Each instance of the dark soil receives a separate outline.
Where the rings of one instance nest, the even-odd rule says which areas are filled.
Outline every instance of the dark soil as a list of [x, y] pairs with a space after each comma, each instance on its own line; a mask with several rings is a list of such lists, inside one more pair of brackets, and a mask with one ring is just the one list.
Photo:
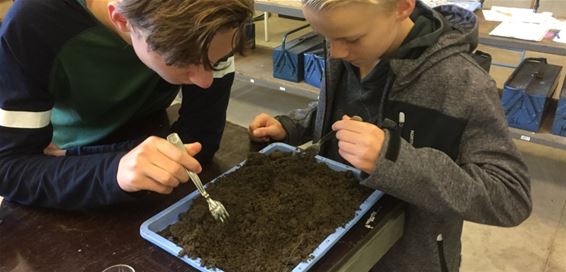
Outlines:
[[290, 271], [299, 263], [309, 258], [309, 254], [330, 234], [353, 218], [360, 205], [373, 192], [368, 188], [361, 186], [351, 172], [335, 172], [309, 155], [291, 155], [287, 153], [275, 152], [268, 156], [263, 154], [251, 153], [245, 165], [236, 171], [218, 180], [206, 189], [214, 199], [222, 202], [230, 213], [229, 221], [224, 224], [215, 221], [208, 211], [208, 206], [202, 197], [196, 198], [188, 213], [180, 215], [180, 220], [163, 231], [161, 235], [181, 246], [189, 257], [202, 259], [205, 266], [211, 268], [219, 268], [225, 271]]

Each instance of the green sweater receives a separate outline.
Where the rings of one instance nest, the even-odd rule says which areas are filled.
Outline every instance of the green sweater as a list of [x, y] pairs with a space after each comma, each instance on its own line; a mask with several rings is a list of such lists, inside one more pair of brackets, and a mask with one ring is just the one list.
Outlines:
[[[130, 120], [143, 118], [153, 112], [166, 108], [173, 100], [180, 87], [167, 83], [141, 62], [130, 45], [115, 33], [100, 23], [93, 17], [83, 18], [85, 26], [79, 33], [68, 39], [55, 55], [49, 78], [49, 91], [55, 101], [51, 118], [54, 129], [53, 142], [62, 148], [67, 148], [85, 145], [95, 142], [103, 138]], [[84, 6], [84, 0], [76, 0], [80, 3]]]

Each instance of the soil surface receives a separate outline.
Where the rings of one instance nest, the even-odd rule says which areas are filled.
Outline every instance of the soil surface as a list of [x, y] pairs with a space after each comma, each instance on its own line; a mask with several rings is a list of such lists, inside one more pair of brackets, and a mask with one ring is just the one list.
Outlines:
[[307, 259], [317, 246], [330, 234], [353, 218], [360, 205], [373, 192], [368, 188], [361, 186], [351, 172], [335, 172], [324, 164], [316, 162], [313, 156], [302, 152], [295, 156], [288, 153], [274, 152], [270, 156], [258, 153], [250, 153], [246, 164], [235, 172], [219, 179], [207, 189], [212, 198], [222, 202], [230, 214], [228, 222], [223, 224], [215, 221], [209, 212], [206, 201], [201, 197], [196, 198], [188, 213], [180, 215], [180, 220], [163, 231], [161, 235], [183, 247], [183, 253], [192, 258], [201, 258], [207, 268], [219, 268], [225, 271], [290, 271], [299, 263]]

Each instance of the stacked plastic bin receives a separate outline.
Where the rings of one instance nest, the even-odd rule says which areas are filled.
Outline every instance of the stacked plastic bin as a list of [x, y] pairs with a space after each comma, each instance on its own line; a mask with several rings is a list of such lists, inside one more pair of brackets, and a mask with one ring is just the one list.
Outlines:
[[322, 46], [323, 38], [315, 33], [308, 33], [290, 41], [286, 41], [290, 35], [308, 27], [308, 25], [291, 31], [285, 34], [281, 45], [273, 50], [272, 56], [273, 66], [273, 77], [295, 82], [299, 82], [304, 80], [304, 53], [313, 50]]
[[505, 83], [501, 102], [504, 109], [509, 126], [535, 132], [539, 130], [544, 112], [551, 97], [558, 84], [558, 77], [561, 70], [561, 66], [548, 64], [545, 58], [526, 58], [519, 66]]
[[304, 79], [306, 83], [318, 88], [320, 88], [322, 84], [322, 80], [324, 76], [325, 63], [324, 52], [323, 48], [318, 49], [304, 54], [305, 58], [304, 74], [305, 79]]

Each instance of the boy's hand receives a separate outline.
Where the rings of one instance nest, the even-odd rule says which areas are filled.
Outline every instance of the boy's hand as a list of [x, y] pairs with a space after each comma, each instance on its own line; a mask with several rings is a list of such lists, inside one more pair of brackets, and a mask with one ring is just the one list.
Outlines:
[[286, 136], [286, 132], [280, 122], [273, 117], [267, 114], [263, 113], [256, 116], [249, 126], [249, 136], [252, 141], [261, 142], [266, 142], [271, 139], [278, 140], [283, 140]]
[[134, 192], [142, 190], [148, 190], [164, 194], [168, 194], [181, 183], [187, 182], [189, 178], [185, 168], [199, 174], [202, 169], [200, 163], [192, 157], [202, 149], [199, 143], [186, 144], [185, 146], [189, 154], [184, 153], [166, 140], [158, 137], [150, 137], [122, 157], [119, 164], [117, 176], [118, 184], [123, 191], [130, 192]]
[[369, 174], [371, 174], [375, 169], [377, 159], [383, 144], [385, 135], [383, 130], [372, 124], [364, 122], [353, 120], [349, 117], [345, 115], [342, 120], [335, 122], [331, 128], [337, 132], [336, 136], [338, 141], [339, 154], [355, 167]]

